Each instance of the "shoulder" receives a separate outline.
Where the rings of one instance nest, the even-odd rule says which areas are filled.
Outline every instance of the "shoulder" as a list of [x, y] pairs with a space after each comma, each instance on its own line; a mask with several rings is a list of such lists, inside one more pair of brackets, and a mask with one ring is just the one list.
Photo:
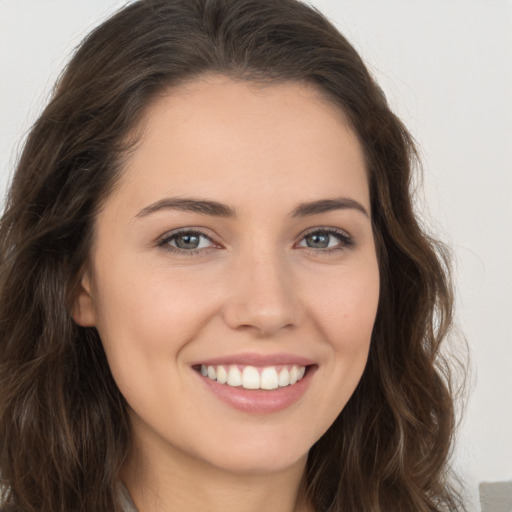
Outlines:
[[[122, 512], [138, 512], [133, 501], [130, 496], [128, 491], [123, 483], [119, 482], [118, 488], [119, 502], [122, 508]], [[4, 512], [2, 509], [0, 512]], [[5, 512], [11, 512], [10, 510]]]

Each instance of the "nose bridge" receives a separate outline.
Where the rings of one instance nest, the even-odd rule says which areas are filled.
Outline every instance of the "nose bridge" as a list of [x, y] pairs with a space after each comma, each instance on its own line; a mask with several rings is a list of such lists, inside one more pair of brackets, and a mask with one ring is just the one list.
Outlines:
[[230, 327], [236, 329], [253, 329], [259, 332], [261, 336], [268, 336], [283, 328], [293, 326], [298, 322], [299, 314], [299, 307], [294, 288], [293, 277], [289, 262], [284, 254], [276, 248], [251, 243], [236, 257], [232, 275], [230, 276], [229, 297], [225, 304], [224, 311], [225, 320]]

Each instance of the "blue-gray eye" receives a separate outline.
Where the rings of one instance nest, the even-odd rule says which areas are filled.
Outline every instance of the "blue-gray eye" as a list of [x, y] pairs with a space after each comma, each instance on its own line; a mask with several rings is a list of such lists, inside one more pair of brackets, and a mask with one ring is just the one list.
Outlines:
[[170, 235], [163, 240], [161, 244], [170, 246], [170, 247], [186, 251], [202, 249], [212, 246], [212, 241], [205, 235], [199, 232], [189, 231], [183, 231], [176, 233]]
[[342, 248], [351, 245], [351, 237], [345, 233], [333, 230], [317, 230], [305, 235], [298, 245], [301, 247], [305, 247], [313, 249], [323, 249]]

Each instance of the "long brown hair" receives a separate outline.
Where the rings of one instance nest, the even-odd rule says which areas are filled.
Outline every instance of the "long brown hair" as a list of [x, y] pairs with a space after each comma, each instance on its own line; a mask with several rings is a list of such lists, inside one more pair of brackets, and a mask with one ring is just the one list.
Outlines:
[[317, 512], [380, 512], [461, 510], [458, 494], [449, 486], [448, 460], [455, 424], [450, 368], [439, 352], [452, 320], [452, 295], [443, 248], [423, 232], [412, 209], [410, 186], [416, 153], [411, 137], [392, 111], [356, 51], [319, 12], [295, 0], [143, 0], [130, 4], [93, 31], [79, 47], [56, 86], [53, 97], [31, 131], [14, 176], [0, 228], [0, 456], [3, 506], [22, 512], [118, 511], [116, 482], [131, 441], [125, 402], [113, 381], [96, 329], [76, 326], [69, 312], [89, 252], [96, 212], [115, 185], [124, 156], [134, 142], [127, 139], [153, 96], [164, 89], [208, 72], [222, 73], [239, 80], [270, 82], [299, 81], [311, 83], [343, 111], [361, 141], [366, 158], [381, 278], [381, 296], [367, 366], [354, 395], [329, 430], [310, 450], [306, 478], [306, 490]]

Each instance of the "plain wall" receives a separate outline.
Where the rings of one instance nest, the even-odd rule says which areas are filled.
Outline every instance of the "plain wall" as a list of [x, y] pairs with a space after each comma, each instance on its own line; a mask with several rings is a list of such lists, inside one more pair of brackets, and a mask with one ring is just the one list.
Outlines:
[[[418, 141], [424, 164], [424, 199], [418, 202], [422, 216], [435, 233], [450, 244], [455, 253], [458, 323], [470, 346], [473, 369], [472, 388], [456, 451], [456, 464], [467, 483], [473, 510], [479, 510], [477, 492], [479, 482], [512, 480], [512, 200], [512, 1], [504, 0], [317, 0], [312, 3], [329, 16], [360, 52], [381, 84], [391, 104]], [[4, 191], [24, 135], [46, 102], [52, 86], [73, 48], [91, 28], [124, 3], [117, 0], [0, 0], [0, 191]]]

